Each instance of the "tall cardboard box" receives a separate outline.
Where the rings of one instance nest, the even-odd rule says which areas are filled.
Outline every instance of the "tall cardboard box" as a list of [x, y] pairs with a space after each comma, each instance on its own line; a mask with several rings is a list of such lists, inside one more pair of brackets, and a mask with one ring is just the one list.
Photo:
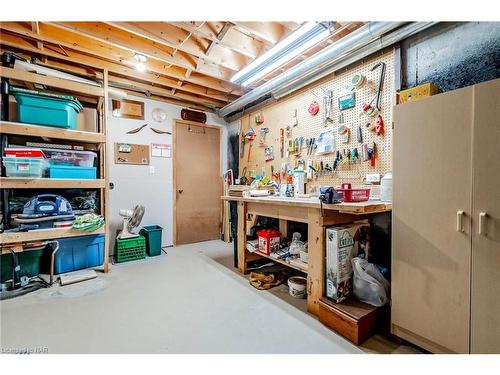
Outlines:
[[97, 110], [93, 108], [88, 108], [84, 107], [77, 117], [77, 130], [91, 132], [97, 132]]
[[352, 291], [352, 272], [351, 258], [358, 256], [368, 259], [370, 246], [370, 226], [367, 221], [339, 226], [326, 228], [326, 296], [338, 302], [343, 301]]

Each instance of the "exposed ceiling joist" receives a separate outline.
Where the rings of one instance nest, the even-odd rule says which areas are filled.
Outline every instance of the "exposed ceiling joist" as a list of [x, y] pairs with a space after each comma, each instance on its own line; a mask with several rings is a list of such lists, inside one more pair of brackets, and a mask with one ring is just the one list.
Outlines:
[[235, 22], [236, 27], [246, 34], [250, 35], [274, 45], [286, 36], [291, 30], [279, 23], [275, 22]]
[[[112, 74], [116, 74], [129, 77], [173, 88], [178, 86], [178, 80], [152, 73], [141, 73], [134, 69], [117, 63], [110, 62], [69, 50], [66, 51], [66, 54], [58, 53], [56, 48], [51, 48], [47, 45], [45, 49], [41, 50], [34, 46], [24, 39], [5, 33], [3, 33], [0, 43], [7, 48], [25, 51], [31, 54], [35, 53], [42, 56], [46, 56], [52, 59], [54, 65], [58, 61], [62, 61], [74, 64], [78, 66], [86, 66], [84, 74], [91, 75], [96, 75], [95, 69], [107, 69]], [[212, 98], [220, 101], [229, 102], [235, 99], [236, 96], [227, 94], [201, 86], [190, 83], [184, 83], [182, 89], [183, 91]], [[87, 68], [92, 66], [94, 69]]]
[[[82, 53], [96, 57], [105, 61], [111, 61], [132, 68], [135, 66], [134, 53], [128, 50], [121, 49], [104, 43], [97, 43], [91, 39], [75, 34], [65, 30], [59, 30], [53, 26], [45, 24], [40, 24], [40, 34], [33, 33], [30, 28], [25, 27], [22, 23], [8, 22], [0, 22], [0, 29], [9, 31], [16, 34], [24, 36], [36, 41], [44, 41]], [[171, 66], [163, 62], [151, 59], [148, 63], [148, 72], [160, 74], [175, 79], [184, 79], [194, 84], [200, 85], [212, 89], [235, 95], [241, 95], [245, 92], [239, 86], [223, 80], [211, 77], [195, 72], [191, 73], [186, 79], [186, 70], [182, 68]]]
[[211, 42], [205, 39], [200, 40], [192, 38], [190, 32], [164, 22], [105, 22], [110, 26], [114, 27], [156, 43], [172, 48], [174, 51], [178, 50], [206, 60], [211, 63], [215, 63], [232, 71], [237, 71], [250, 62], [249, 58], [233, 51], [225, 51], [221, 49], [216, 49], [210, 53], [207, 52], [211, 45]]

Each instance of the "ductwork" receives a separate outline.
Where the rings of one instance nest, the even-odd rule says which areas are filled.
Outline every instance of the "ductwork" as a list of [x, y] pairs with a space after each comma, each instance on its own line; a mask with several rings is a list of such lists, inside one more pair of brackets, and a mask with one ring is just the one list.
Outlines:
[[[275, 97], [281, 97], [306, 85], [340, 68], [340, 61], [345, 66], [383, 48], [430, 26], [435, 23], [407, 23], [403, 28], [404, 22], [371, 22], [349, 34], [338, 41], [277, 77], [263, 84], [219, 110], [219, 116], [229, 116], [247, 108], [249, 104], [270, 93]], [[399, 27], [401, 28], [387, 36], [383, 35]]]

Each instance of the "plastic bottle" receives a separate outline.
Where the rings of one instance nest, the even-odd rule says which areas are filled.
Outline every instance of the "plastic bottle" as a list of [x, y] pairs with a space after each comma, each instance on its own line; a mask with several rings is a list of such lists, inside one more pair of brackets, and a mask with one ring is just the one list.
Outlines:
[[386, 202], [391, 202], [392, 200], [392, 192], [393, 188], [392, 179], [392, 172], [387, 172], [383, 177], [381, 180], [381, 185], [380, 183], [381, 188], [380, 193], [380, 200]]

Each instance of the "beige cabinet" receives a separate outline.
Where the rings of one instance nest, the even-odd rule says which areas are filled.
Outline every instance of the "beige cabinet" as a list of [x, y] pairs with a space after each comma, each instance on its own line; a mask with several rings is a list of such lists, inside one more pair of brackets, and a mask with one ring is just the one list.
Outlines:
[[500, 164], [496, 155], [500, 141], [500, 79], [428, 98], [420, 101], [396, 106], [394, 112], [393, 179], [393, 232], [391, 329], [393, 333], [432, 352], [500, 352], [500, 324], [500, 188]]

